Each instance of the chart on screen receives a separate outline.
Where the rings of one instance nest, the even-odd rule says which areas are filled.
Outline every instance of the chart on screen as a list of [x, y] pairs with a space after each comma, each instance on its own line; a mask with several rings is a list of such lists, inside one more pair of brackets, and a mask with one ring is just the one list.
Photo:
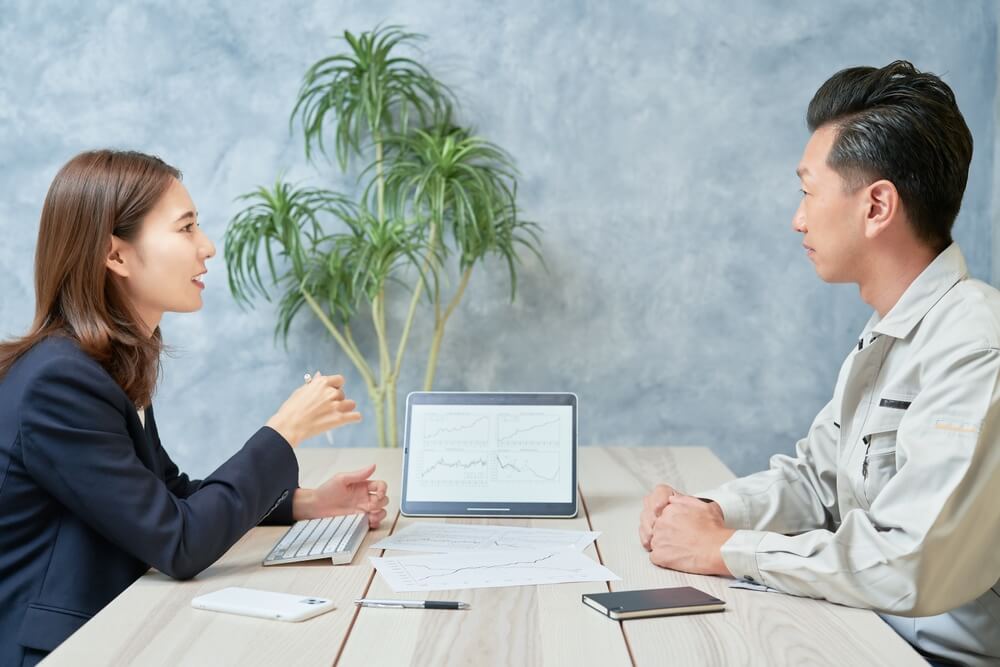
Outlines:
[[480, 501], [511, 501], [526, 499], [541, 502], [562, 502], [572, 496], [573, 412], [569, 406], [535, 406], [479, 405], [474, 406], [414, 405], [409, 442], [411, 452], [408, 471], [409, 497], [427, 500], [448, 500], [459, 489], [475, 492], [472, 496]]

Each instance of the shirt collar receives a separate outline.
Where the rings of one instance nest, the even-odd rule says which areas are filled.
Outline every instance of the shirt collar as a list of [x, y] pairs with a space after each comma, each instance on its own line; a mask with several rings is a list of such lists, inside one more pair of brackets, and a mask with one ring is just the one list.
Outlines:
[[906, 338], [927, 313], [955, 284], [968, 277], [967, 266], [960, 248], [953, 242], [928, 265], [907, 288], [885, 317], [880, 320], [875, 312], [864, 330], [876, 335], [882, 334], [901, 339]]

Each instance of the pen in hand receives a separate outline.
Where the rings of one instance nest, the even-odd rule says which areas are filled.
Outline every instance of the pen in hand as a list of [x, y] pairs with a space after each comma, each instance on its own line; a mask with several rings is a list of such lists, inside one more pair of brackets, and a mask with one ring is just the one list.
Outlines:
[[368, 599], [355, 600], [355, 605], [362, 607], [385, 608], [424, 609], [434, 609], [463, 610], [471, 608], [468, 603], [456, 601], [438, 601], [428, 600], [424, 601]]
[[[328, 443], [328, 445], [332, 447], [334, 445], [332, 436], [330, 431], [325, 431], [324, 435]], [[307, 372], [304, 375], [304, 382], [307, 384], [311, 382], [313, 374]]]

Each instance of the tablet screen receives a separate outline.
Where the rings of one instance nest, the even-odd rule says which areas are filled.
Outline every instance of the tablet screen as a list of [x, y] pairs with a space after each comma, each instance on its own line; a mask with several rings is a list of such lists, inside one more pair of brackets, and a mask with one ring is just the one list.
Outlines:
[[563, 394], [436, 394], [432, 392], [411, 396], [408, 404], [405, 465], [405, 500], [410, 503], [509, 504], [575, 504], [575, 457], [576, 413], [575, 396]]

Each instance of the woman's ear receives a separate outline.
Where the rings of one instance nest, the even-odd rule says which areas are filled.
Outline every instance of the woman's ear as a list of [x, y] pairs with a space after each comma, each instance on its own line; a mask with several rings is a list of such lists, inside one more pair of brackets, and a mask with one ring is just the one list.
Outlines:
[[106, 260], [106, 268], [116, 274], [123, 278], [129, 277], [129, 269], [124, 257], [123, 252], [125, 248], [125, 242], [116, 236], [112, 235], [109, 251]]

